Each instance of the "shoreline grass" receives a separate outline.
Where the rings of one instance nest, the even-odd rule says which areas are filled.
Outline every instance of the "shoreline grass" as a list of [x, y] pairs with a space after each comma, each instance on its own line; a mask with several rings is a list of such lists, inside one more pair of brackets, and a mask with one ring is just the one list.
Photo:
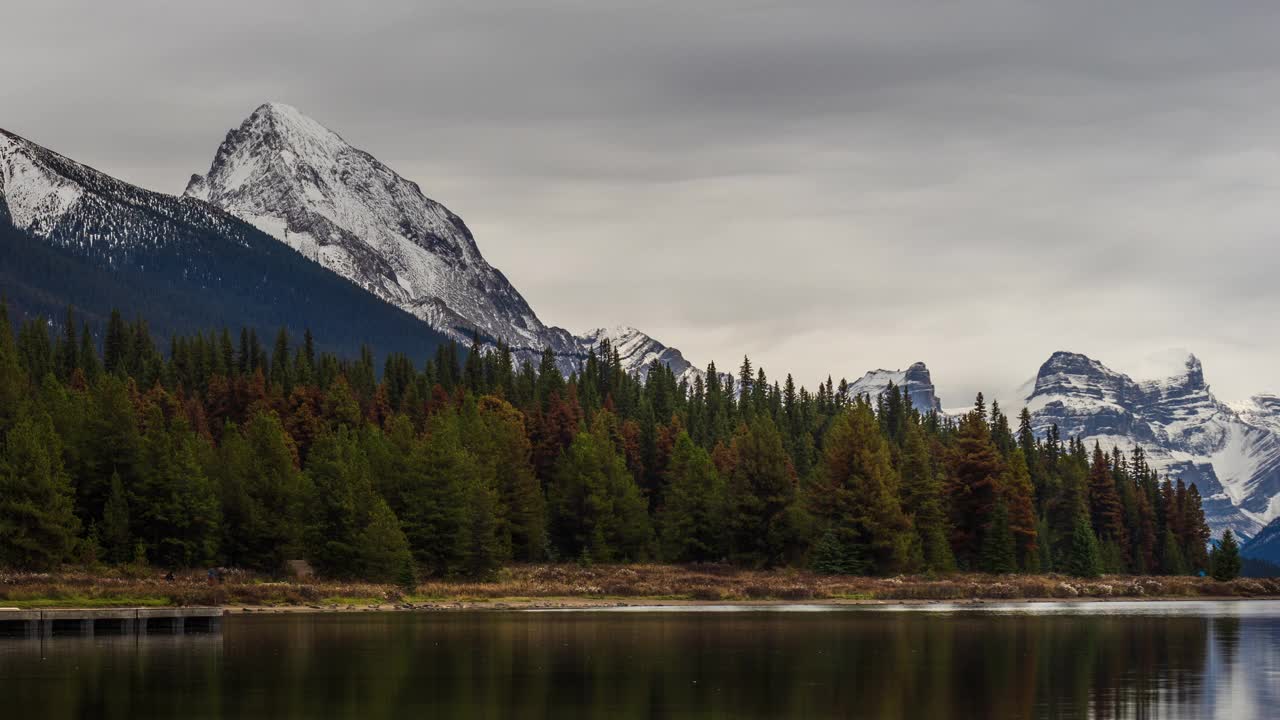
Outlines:
[[553, 600], [604, 603], [619, 601], [684, 602], [803, 601], [848, 602], [1222, 598], [1280, 598], [1280, 578], [1242, 578], [1225, 583], [1201, 577], [1161, 576], [1107, 576], [1089, 580], [1057, 575], [1003, 575], [961, 574], [880, 578], [820, 575], [796, 569], [753, 570], [721, 565], [592, 565], [510, 565], [487, 580], [427, 579], [408, 591], [390, 584], [317, 580], [286, 582], [242, 571], [227, 572], [221, 584], [210, 584], [204, 572], [178, 573], [169, 581], [160, 573], [66, 570], [54, 573], [0, 573], [0, 606], [32, 608], [191, 605], [323, 608], [345, 606], [451, 604], [489, 606], [514, 601], [530, 602]]

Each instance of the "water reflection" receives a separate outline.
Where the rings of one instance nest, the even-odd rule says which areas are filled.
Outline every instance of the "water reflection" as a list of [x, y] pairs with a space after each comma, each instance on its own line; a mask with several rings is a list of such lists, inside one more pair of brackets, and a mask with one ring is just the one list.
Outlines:
[[1163, 608], [1098, 607], [947, 609], [939, 613], [862, 610], [831, 612], [470, 613], [233, 617], [221, 636], [62, 638], [0, 641], [0, 690], [13, 717], [71, 718], [157, 716], [299, 718], [328, 717], [627, 717], [1070, 718], [1261, 718], [1280, 704], [1280, 607], [1273, 603], [1227, 603]]

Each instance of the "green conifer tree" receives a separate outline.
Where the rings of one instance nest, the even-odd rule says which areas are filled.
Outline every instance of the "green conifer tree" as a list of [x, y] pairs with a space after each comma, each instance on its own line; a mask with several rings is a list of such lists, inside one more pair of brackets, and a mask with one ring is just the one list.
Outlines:
[[838, 541], [852, 554], [869, 558], [871, 573], [888, 574], [915, 570], [919, 563], [919, 543], [909, 518], [903, 513], [899, 497], [899, 478], [892, 464], [890, 448], [869, 405], [860, 402], [836, 418], [824, 440], [824, 454], [817, 476], [808, 493], [808, 506], [815, 519], [836, 535]]
[[128, 501], [119, 472], [113, 472], [111, 477], [110, 492], [103, 514], [101, 538], [105, 547], [106, 559], [113, 563], [128, 563], [133, 544], [130, 528], [130, 519]]
[[801, 542], [795, 507], [798, 485], [793, 467], [783, 445], [782, 436], [769, 418], [756, 418], [749, 424], [742, 425], [734, 436], [730, 450], [731, 464], [728, 481], [730, 557], [736, 562], [756, 566], [780, 565]]
[[1097, 539], [1093, 531], [1090, 520], [1087, 514], [1082, 512], [1078, 514], [1071, 538], [1070, 551], [1063, 569], [1069, 574], [1077, 577], [1088, 578], [1098, 577], [1102, 571], [1102, 563]]
[[672, 562], [702, 562], [718, 560], [725, 555], [725, 486], [708, 453], [695, 445], [687, 433], [681, 432], [677, 437], [666, 475], [665, 503], [659, 514], [662, 553], [663, 559]]
[[1231, 530], [1227, 529], [1223, 533], [1219, 545], [1213, 549], [1210, 556], [1211, 572], [1213, 578], [1220, 581], [1228, 581], [1234, 579], [1240, 575], [1242, 562], [1239, 551], [1239, 545]]
[[1003, 500], [998, 500], [992, 515], [991, 521], [983, 537], [980, 561], [981, 570], [994, 574], [1004, 574], [1017, 572], [1017, 552], [1013, 534], [1010, 528], [1009, 515]]
[[73, 548], [80, 525], [73, 511], [72, 490], [61, 459], [61, 444], [48, 417], [20, 417], [15, 425], [8, 431], [0, 448], [0, 566], [32, 570], [51, 570], [68, 557]]

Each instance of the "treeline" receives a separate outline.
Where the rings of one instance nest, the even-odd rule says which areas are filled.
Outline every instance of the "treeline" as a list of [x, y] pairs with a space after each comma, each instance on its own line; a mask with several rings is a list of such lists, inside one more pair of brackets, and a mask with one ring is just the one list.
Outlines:
[[227, 565], [278, 573], [287, 558], [306, 558], [324, 575], [404, 582], [423, 576], [482, 576], [511, 561], [633, 562], [730, 562], [758, 567], [807, 566], [823, 572], [877, 574], [950, 571], [1180, 574], [1206, 570], [1208, 534], [1196, 486], [1159, 478], [1138, 448], [1129, 456], [1058, 436], [1035, 437], [1024, 409], [1015, 429], [995, 402], [988, 409], [980, 394], [972, 411], [958, 420], [916, 410], [897, 387], [878, 398], [850, 397], [846, 385], [828, 380], [814, 391], [773, 380], [745, 359], [735, 379], [711, 367], [690, 386], [655, 362], [643, 384], [627, 373], [607, 343], [590, 354], [581, 373], [563, 378], [549, 352], [538, 367], [513, 361], [510, 351], [442, 346], [426, 363], [392, 354], [378, 367], [369, 351], [354, 360], [317, 352], [310, 333], [295, 339], [281, 331], [268, 348], [251, 330], [175, 336], [162, 353], [143, 321], [127, 322], [114, 312], [98, 343], [72, 311], [56, 330], [42, 317], [23, 323], [15, 334], [0, 307], [0, 565], [41, 570], [63, 563], [147, 563], [168, 567]]

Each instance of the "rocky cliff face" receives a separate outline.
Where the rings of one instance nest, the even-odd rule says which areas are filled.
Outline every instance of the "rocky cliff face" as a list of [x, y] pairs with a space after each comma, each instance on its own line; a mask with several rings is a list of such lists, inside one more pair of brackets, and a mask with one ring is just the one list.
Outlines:
[[1087, 443], [1100, 442], [1105, 449], [1116, 447], [1126, 452], [1141, 444], [1154, 466], [1196, 485], [1205, 499], [1206, 516], [1216, 533], [1227, 527], [1249, 538], [1280, 513], [1280, 425], [1264, 403], [1245, 414], [1218, 400], [1211, 392], [1199, 359], [1188, 354], [1179, 371], [1167, 377], [1138, 381], [1079, 353], [1057, 352], [1042, 365], [1027, 403], [1036, 431], [1042, 434], [1055, 424], [1063, 436], [1083, 437]]

